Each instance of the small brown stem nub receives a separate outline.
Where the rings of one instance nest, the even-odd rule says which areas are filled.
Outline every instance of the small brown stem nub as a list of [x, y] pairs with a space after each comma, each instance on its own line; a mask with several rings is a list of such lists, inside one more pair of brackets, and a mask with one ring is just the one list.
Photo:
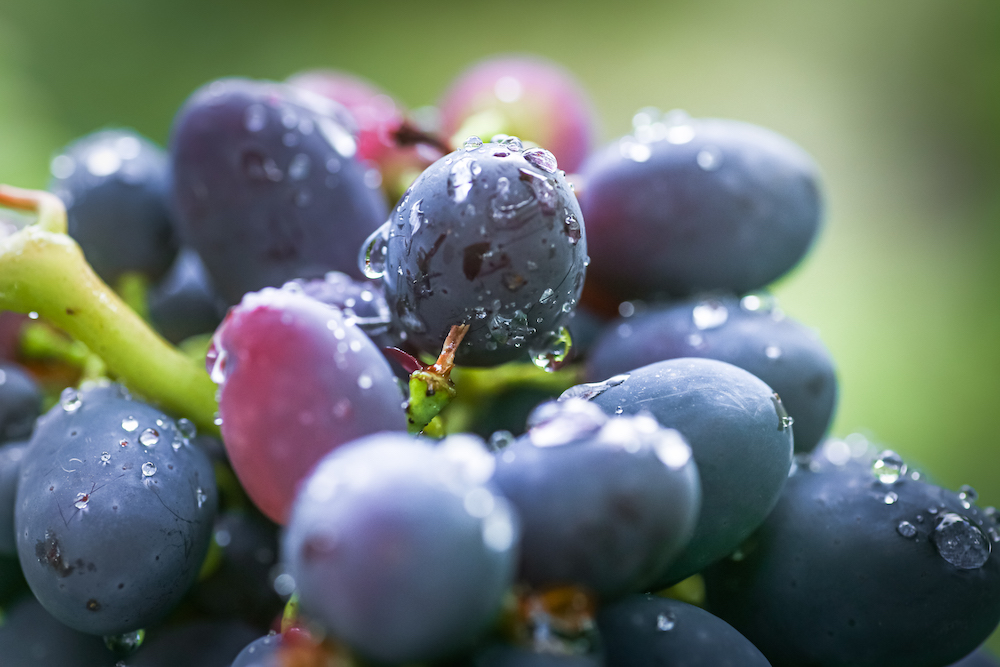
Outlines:
[[417, 127], [405, 119], [398, 129], [393, 133], [393, 137], [399, 146], [411, 146], [419, 144], [426, 144], [435, 148], [445, 154], [452, 152], [453, 149], [446, 140], [425, 131]]
[[447, 380], [450, 378], [451, 371], [454, 367], [454, 360], [457, 349], [469, 329], [469, 324], [464, 324], [452, 326], [442, 348], [442, 351], [436, 362], [427, 368], [427, 370]]

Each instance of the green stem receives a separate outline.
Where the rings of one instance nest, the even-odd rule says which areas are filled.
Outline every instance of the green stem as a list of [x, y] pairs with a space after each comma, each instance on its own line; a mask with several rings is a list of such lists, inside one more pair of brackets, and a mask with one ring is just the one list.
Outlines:
[[[438, 435], [439, 428], [426, 429], [444, 408], [455, 398], [456, 392], [450, 377], [454, 364], [454, 357], [458, 347], [470, 327], [466, 325], [454, 325], [451, 329], [445, 341], [441, 354], [435, 363], [422, 369], [418, 369], [411, 374], [409, 381], [410, 398], [407, 404], [407, 414], [410, 434]], [[435, 426], [441, 426], [440, 419]]]
[[66, 233], [66, 213], [61, 201], [51, 193], [26, 190], [0, 185], [0, 205], [38, 212], [39, 221], [0, 241], [0, 308], [24, 313], [33, 311], [83, 343], [106, 363], [109, 370], [135, 391], [177, 415], [187, 417], [206, 432], [219, 433], [213, 419], [216, 411], [215, 387], [204, 368], [188, 359], [153, 331], [95, 274], [84, 258], [81, 249]]

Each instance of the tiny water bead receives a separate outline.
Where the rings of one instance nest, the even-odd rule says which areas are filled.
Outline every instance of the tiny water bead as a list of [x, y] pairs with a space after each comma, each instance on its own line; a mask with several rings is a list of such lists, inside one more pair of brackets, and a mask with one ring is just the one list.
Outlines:
[[906, 538], [911, 538], [915, 537], [917, 533], [917, 529], [914, 525], [907, 521], [901, 521], [897, 526], [897, 532], [901, 535]]
[[76, 412], [82, 406], [82, 402], [78, 393], [74, 388], [68, 387], [61, 392], [60, 399], [60, 404], [63, 410], [68, 413]]
[[671, 631], [675, 627], [676, 623], [674, 615], [670, 613], [662, 613], [657, 616], [656, 623], [657, 630], [663, 632]]
[[894, 484], [901, 476], [905, 475], [907, 471], [907, 467], [900, 456], [891, 450], [883, 450], [876, 458], [872, 465], [872, 472], [881, 483], [886, 484]]
[[82, 493], [78, 493], [74, 503], [74, 507], [78, 509], [84, 509], [88, 506], [89, 500], [89, 494], [81, 492]]
[[144, 477], [152, 477], [157, 471], [156, 465], [152, 462], [145, 462], [141, 467], [141, 472]]
[[111, 456], [109, 452], [106, 451], [101, 453], [100, 460], [103, 465], [108, 465], [110, 462]]
[[883, 499], [884, 503], [887, 505], [895, 504], [898, 499], [898, 494], [894, 492], [890, 491], [890, 492], [886, 493]]
[[129, 416], [124, 419], [123, 420], [121, 425], [123, 430], [127, 432], [134, 432], [138, 427], [138, 422], [133, 416]]
[[692, 320], [697, 329], [706, 330], [717, 328], [723, 325], [728, 319], [728, 311], [725, 305], [718, 301], [708, 300], [700, 303], [693, 308], [692, 313]]
[[150, 447], [156, 445], [159, 441], [159, 433], [155, 429], [147, 428], [139, 435], [139, 442], [146, 447]]
[[534, 148], [524, 151], [523, 155], [526, 160], [535, 166], [549, 173], [555, 173], [558, 168], [556, 157], [550, 152], [542, 148]]
[[991, 549], [990, 542], [980, 529], [964, 516], [950, 512], [942, 514], [932, 536], [932, 540], [942, 558], [952, 565], [960, 569], [978, 569], [986, 563], [990, 555]]
[[477, 136], [472, 136], [464, 141], [463, 148], [467, 151], [471, 151], [479, 149], [483, 146], [483, 141]]

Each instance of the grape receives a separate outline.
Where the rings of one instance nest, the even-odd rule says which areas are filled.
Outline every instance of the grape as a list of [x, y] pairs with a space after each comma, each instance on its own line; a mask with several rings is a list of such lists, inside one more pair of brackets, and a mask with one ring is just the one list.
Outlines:
[[695, 298], [658, 307], [608, 325], [587, 361], [588, 380], [600, 380], [661, 360], [682, 357], [703, 357], [728, 362], [754, 374], [779, 394], [787, 411], [794, 419], [795, 450], [801, 452], [812, 450], [824, 435], [832, 419], [837, 396], [837, 382], [832, 358], [814, 331], [785, 316], [767, 296], [749, 295], [741, 300], [730, 296]]
[[504, 133], [521, 137], [551, 150], [565, 170], [572, 172], [578, 169], [594, 145], [596, 130], [592, 103], [573, 75], [557, 64], [538, 57], [504, 56], [482, 61], [464, 71], [453, 83], [440, 102], [443, 129], [446, 135], [454, 135], [457, 144], [471, 134], [485, 134]]
[[766, 384], [748, 372], [726, 363], [708, 359], [685, 358], [659, 362], [634, 370], [627, 376], [618, 376], [602, 383], [571, 388], [563, 396], [587, 396], [606, 413], [631, 415], [648, 410], [664, 427], [678, 430], [691, 447], [701, 481], [702, 504], [694, 534], [689, 544], [661, 578], [659, 586], [669, 585], [698, 572], [708, 564], [728, 554], [762, 522], [777, 501], [792, 461], [792, 437], [791, 422], [777, 397]]
[[67, 208], [69, 233], [80, 245], [88, 262], [99, 276], [114, 285], [125, 272], [137, 272], [154, 281], [165, 273], [176, 255], [177, 247], [166, 201], [169, 172], [167, 157], [162, 149], [131, 130], [104, 130], [82, 138], [67, 147], [52, 160], [50, 189], [61, 197]]
[[598, 618], [598, 624], [604, 643], [608, 664], [617, 667], [644, 667], [650, 665], [666, 667], [771, 667], [761, 652], [735, 629], [724, 621], [699, 608], [680, 601], [648, 595], [634, 595], [601, 609]]
[[142, 628], [164, 617], [194, 582], [209, 544], [216, 503], [215, 479], [206, 456], [189, 444], [170, 418], [154, 408], [125, 396], [117, 385], [93, 387], [79, 393], [70, 388], [40, 420], [23, 459], [16, 500], [15, 521], [18, 554], [29, 586], [48, 612], [70, 627], [91, 634], [114, 635]]
[[243, 647], [257, 635], [257, 631], [248, 625], [234, 620], [216, 621], [200, 620], [150, 631], [143, 645], [124, 662], [130, 667], [228, 667]]
[[279, 650], [283, 647], [283, 635], [273, 635], [269, 634], [254, 640], [245, 646], [236, 657], [230, 667], [283, 667]]
[[194, 93], [176, 117], [171, 140], [174, 179], [173, 198], [184, 239], [198, 251], [215, 285], [228, 304], [234, 304], [248, 291], [279, 285], [294, 278], [320, 276], [331, 269], [357, 274], [355, 258], [362, 241], [387, 217], [380, 191], [365, 183], [364, 171], [354, 158], [356, 144], [343, 109], [325, 98], [281, 84], [226, 78], [206, 85]]
[[245, 296], [239, 305], [232, 308], [213, 338], [209, 362], [213, 379], [220, 384], [219, 409], [223, 439], [234, 470], [249, 497], [268, 518], [283, 524], [298, 484], [325, 454], [342, 443], [379, 431], [407, 429], [402, 396], [387, 361], [366, 335], [341, 312], [297, 291], [268, 288]]
[[606, 308], [628, 299], [649, 299], [665, 294], [683, 296], [716, 289], [740, 294], [763, 287], [787, 272], [803, 257], [817, 233], [822, 210], [816, 168], [809, 156], [792, 142], [771, 131], [742, 122], [713, 119], [693, 119], [672, 114], [664, 120], [637, 126], [635, 136], [626, 137], [590, 157], [580, 173], [586, 184], [580, 202], [588, 227], [593, 261], [587, 296]]
[[23, 368], [16, 364], [0, 362], [0, 443], [28, 438], [31, 434], [36, 418], [40, 415], [42, 398], [40, 390], [33, 379]]
[[951, 667], [998, 667], [1000, 664], [991, 654], [987, 653], [983, 648], [972, 653], [968, 656], [950, 666]]
[[16, 555], [16, 549], [14, 527], [14, 512], [17, 484], [19, 478], [21, 463], [28, 445], [27, 441], [7, 443], [0, 448], [0, 556], [7, 556]]
[[468, 436], [452, 436], [436, 448], [403, 434], [382, 432], [341, 447], [324, 458], [304, 482], [293, 509], [283, 542], [283, 558], [298, 586], [303, 611], [365, 657], [388, 663], [412, 662], [440, 657], [468, 646], [498, 610], [502, 598], [512, 580], [517, 554], [518, 526], [509, 504], [488, 484], [495, 463], [481, 442]]
[[392, 318], [419, 351], [437, 356], [452, 325], [469, 324], [470, 328], [458, 350], [455, 362], [461, 365], [493, 365], [525, 356], [529, 348], [541, 359], [565, 357], [568, 335], [564, 328], [583, 287], [587, 245], [578, 204], [550, 154], [541, 149], [523, 150], [518, 139], [510, 137], [483, 145], [478, 139], [431, 165], [408, 190], [385, 225], [370, 240], [365, 250], [372, 274], [382, 276]]
[[4, 610], [4, 621], [0, 626], [0, 653], [4, 667], [109, 667], [114, 663], [101, 638], [76, 631], [57, 621], [34, 598], [27, 596]]
[[[416, 145], [404, 145], [399, 134], [407, 122], [403, 107], [395, 100], [373, 83], [346, 72], [331, 70], [313, 70], [294, 75], [287, 80], [289, 84], [324, 96], [342, 105], [350, 112], [358, 129], [358, 141], [357, 158], [375, 163], [381, 173], [384, 185], [391, 186], [400, 181], [412, 178], [441, 156], [440, 150], [425, 143]], [[405, 189], [408, 181], [398, 190]]]
[[198, 582], [189, 595], [200, 610], [217, 618], [238, 618], [265, 630], [281, 612], [283, 604], [274, 589], [272, 572], [277, 564], [278, 552], [278, 536], [276, 526], [259, 515], [251, 511], [230, 510], [220, 515], [215, 522], [213, 538], [221, 553], [221, 562], [211, 575]]
[[1000, 558], [990, 552], [996, 533], [995, 521], [973, 505], [968, 498], [898, 473], [900, 468], [880, 466], [849, 460], [840, 464], [814, 461], [797, 466], [773, 512], [737, 554], [704, 572], [710, 608], [749, 638], [776, 667], [802, 665], [868, 667], [930, 667], [950, 664], [975, 649], [1000, 622]]
[[526, 435], [498, 453], [496, 484], [517, 509], [523, 524], [520, 578], [535, 587], [579, 585], [607, 599], [639, 591], [658, 578], [691, 537], [699, 510], [700, 488], [691, 450], [677, 431], [662, 429], [651, 416], [606, 417], [596, 405], [578, 399], [542, 405], [533, 415], [533, 425]]
[[523, 647], [501, 644], [495, 644], [478, 653], [466, 663], [470, 667], [600, 667], [606, 663], [599, 655], [578, 655], [535, 652]]
[[358, 281], [340, 272], [329, 272], [324, 277], [310, 280], [296, 280], [284, 286], [289, 289], [299, 289], [307, 295], [319, 301], [342, 311], [346, 318], [359, 326], [373, 341], [379, 348], [394, 347], [401, 344], [395, 332], [391, 330], [389, 311], [384, 295], [381, 284], [373, 281]]
[[176, 260], [162, 281], [151, 290], [149, 296], [149, 313], [151, 322], [166, 339], [176, 344], [191, 336], [214, 331], [220, 321], [225, 305], [215, 291], [202, 261], [193, 249], [184, 246], [179, 253]]

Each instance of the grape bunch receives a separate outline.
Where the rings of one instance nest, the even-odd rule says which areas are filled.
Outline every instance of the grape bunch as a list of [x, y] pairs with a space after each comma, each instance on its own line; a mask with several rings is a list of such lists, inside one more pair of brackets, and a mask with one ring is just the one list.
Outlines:
[[179, 109], [166, 151], [128, 129], [109, 129], [77, 140], [54, 157], [49, 192], [0, 186], [0, 204], [38, 217], [0, 219], [0, 661], [5, 665], [248, 667], [422, 665], [429, 667], [767, 666], [782, 667], [984, 667], [998, 662], [980, 647], [1000, 621], [1000, 517], [969, 486], [953, 492], [862, 435], [830, 436], [839, 391], [835, 362], [815, 331], [787, 316], [766, 288], [802, 261], [822, 226], [825, 203], [817, 166], [792, 140], [748, 123], [642, 109], [630, 134], [598, 149], [593, 106], [570, 72], [539, 58], [506, 56], [472, 66], [443, 94], [437, 115], [411, 112], [375, 84], [341, 71], [307, 70], [279, 83], [228, 77], [202, 85]]

